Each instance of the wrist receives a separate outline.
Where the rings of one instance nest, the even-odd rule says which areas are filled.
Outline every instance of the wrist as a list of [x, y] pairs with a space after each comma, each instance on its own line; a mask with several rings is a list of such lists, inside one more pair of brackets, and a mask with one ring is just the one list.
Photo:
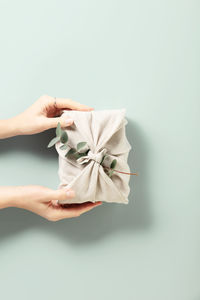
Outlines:
[[13, 136], [22, 135], [23, 133], [22, 131], [22, 127], [20, 121], [20, 115], [16, 115], [18, 116], [13, 117], [8, 120], [10, 124], [10, 129], [13, 135]]
[[19, 186], [4, 186], [0, 187], [0, 209], [1, 209], [9, 207], [18, 207], [22, 205], [23, 199], [23, 188]]
[[1, 139], [6, 138], [12, 137], [20, 134], [19, 126], [16, 118], [15, 117], [4, 120], [0, 120], [0, 137]]

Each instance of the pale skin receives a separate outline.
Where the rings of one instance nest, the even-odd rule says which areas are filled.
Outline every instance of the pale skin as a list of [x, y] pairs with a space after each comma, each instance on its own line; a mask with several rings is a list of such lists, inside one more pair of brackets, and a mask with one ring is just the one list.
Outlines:
[[[39, 185], [30, 185], [26, 186], [0, 186], [0, 209], [8, 207], [16, 207], [26, 209], [43, 217], [50, 221], [56, 221], [67, 218], [77, 217], [93, 208], [102, 204], [102, 202], [98, 202], [94, 203], [90, 202], [86, 202], [81, 204], [72, 204], [65, 206], [58, 203], [59, 200], [71, 199], [75, 197], [75, 191], [67, 188], [65, 189], [55, 190]], [[29, 135], [36, 134], [57, 126], [60, 121], [61, 127], [65, 128], [73, 124], [73, 120], [68, 117], [64, 118], [60, 116], [63, 109], [86, 111], [90, 111], [94, 109], [87, 106], [71, 100], [72, 99], [56, 98], [56, 107], [55, 104], [55, 98], [47, 95], [41, 97], [27, 109], [23, 112], [16, 116], [5, 120], [0, 120], [0, 139], [2, 139], [19, 135]]]

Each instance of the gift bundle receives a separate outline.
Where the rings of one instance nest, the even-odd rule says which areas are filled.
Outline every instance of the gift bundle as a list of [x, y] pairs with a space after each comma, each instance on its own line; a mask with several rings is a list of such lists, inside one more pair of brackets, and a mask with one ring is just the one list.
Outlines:
[[87, 111], [64, 110], [62, 115], [73, 119], [74, 123], [70, 126], [64, 129], [61, 128], [59, 122], [56, 131], [56, 136], [50, 142], [48, 147], [55, 146], [58, 154], [59, 162], [59, 166], [58, 173], [60, 180], [59, 188], [61, 189], [66, 187], [71, 188], [75, 191], [75, 198], [59, 201], [60, 204], [71, 203], [77, 203], [102, 201], [107, 202], [128, 203], [128, 197], [130, 190], [129, 183], [130, 175], [136, 175], [136, 173], [130, 173], [130, 169], [127, 161], [131, 146], [128, 141], [126, 135], [126, 126], [128, 122], [125, 117], [126, 109], [117, 109], [115, 110]]

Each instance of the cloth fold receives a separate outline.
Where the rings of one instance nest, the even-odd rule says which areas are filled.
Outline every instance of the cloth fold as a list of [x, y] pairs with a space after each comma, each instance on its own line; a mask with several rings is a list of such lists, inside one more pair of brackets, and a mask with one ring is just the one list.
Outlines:
[[104, 155], [107, 153], [107, 149], [104, 148], [104, 149], [97, 153], [93, 153], [90, 149], [89, 151], [87, 155], [88, 156], [83, 156], [78, 159], [77, 160], [78, 163], [83, 164], [89, 162], [90, 160], [94, 160], [96, 162], [100, 164], [102, 160]]

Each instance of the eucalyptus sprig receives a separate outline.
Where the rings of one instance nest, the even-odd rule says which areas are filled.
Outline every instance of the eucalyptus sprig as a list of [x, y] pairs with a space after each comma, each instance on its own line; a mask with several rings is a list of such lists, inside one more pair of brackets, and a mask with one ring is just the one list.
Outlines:
[[[105, 168], [108, 175], [110, 177], [112, 176], [115, 170], [116, 164], [117, 164], [117, 160], [115, 159], [111, 162], [110, 167], [107, 167], [103, 166]], [[103, 163], [103, 162], [108, 155], [105, 154], [103, 157], [101, 163], [100, 161], [101, 166]]]
[[108, 171], [108, 176], [111, 177], [112, 176], [116, 166], [117, 162], [117, 160], [115, 159], [111, 162], [110, 167], [110, 169]]
[[[60, 147], [61, 150], [65, 150], [69, 148], [70, 148], [65, 155], [65, 157], [74, 159], [76, 160], [81, 157], [87, 155], [90, 149], [87, 149], [87, 143], [85, 142], [79, 142], [76, 147], [76, 148], [70, 146], [68, 142], [68, 137], [67, 132], [62, 129], [60, 123], [58, 123], [56, 130], [56, 135], [49, 143], [47, 147], [49, 148], [53, 146], [58, 142], [60, 141], [62, 144]], [[103, 166], [103, 162], [107, 155], [105, 154], [102, 159], [100, 163], [106, 170], [107, 175], [110, 177], [112, 176], [116, 166], [117, 162], [117, 160], [115, 159], [111, 162], [110, 167], [107, 167]], [[121, 172], [116, 170], [116, 171], [121, 173]]]
[[56, 137], [53, 138], [49, 143], [47, 147], [49, 148], [53, 146], [59, 141], [61, 141], [64, 145], [66, 144], [68, 140], [68, 136], [66, 132], [63, 130], [62, 129], [60, 123], [58, 123], [56, 130]]
[[65, 150], [69, 148], [70, 148], [66, 154], [65, 156], [70, 158], [74, 158], [77, 159], [83, 156], [86, 156], [89, 150], [88, 148], [86, 151], [82, 151], [83, 149], [87, 144], [86, 142], [79, 142], [76, 147], [76, 148], [71, 147], [68, 142], [68, 136], [66, 131], [62, 130], [61, 125], [59, 122], [56, 129], [56, 137], [53, 138], [49, 143], [47, 147], [49, 148], [53, 146], [58, 142], [60, 141], [62, 144], [60, 147], [61, 150]]
[[77, 148], [72, 148], [72, 146], [66, 154], [65, 157], [77, 159], [83, 156], [86, 156], [89, 151], [89, 149], [86, 149], [88, 150], [82, 152], [82, 151], [87, 144], [86, 142], [79, 142], [76, 147]]

